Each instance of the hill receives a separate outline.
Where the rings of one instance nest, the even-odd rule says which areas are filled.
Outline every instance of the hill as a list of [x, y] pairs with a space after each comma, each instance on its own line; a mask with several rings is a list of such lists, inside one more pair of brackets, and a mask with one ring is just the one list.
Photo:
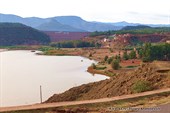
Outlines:
[[81, 18], [77, 16], [60, 16], [52, 18], [55, 19], [59, 22], [63, 24], [69, 25], [74, 27], [77, 28], [92, 32], [95, 31], [102, 31], [113, 30], [117, 30], [123, 28], [119, 26], [115, 26], [107, 23], [97, 22], [90, 22], [86, 21]]
[[49, 37], [45, 34], [37, 30], [22, 24], [18, 23], [0, 23], [0, 46], [4, 46], [21, 45], [26, 45], [43, 44], [48, 44], [50, 41]]
[[84, 32], [86, 31], [76, 28], [72, 27], [68, 25], [65, 25], [60, 23], [56, 20], [54, 19], [52, 19], [48, 22], [46, 22], [42, 24], [37, 27], [36, 28], [42, 31], [63, 31], [74, 32], [78, 32], [76, 31], [80, 32]]
[[48, 35], [50, 37], [51, 41], [52, 42], [56, 42], [70, 40], [79, 40], [85, 37], [89, 36], [90, 33], [88, 32], [62, 32], [48, 31], [44, 31], [44, 33]]

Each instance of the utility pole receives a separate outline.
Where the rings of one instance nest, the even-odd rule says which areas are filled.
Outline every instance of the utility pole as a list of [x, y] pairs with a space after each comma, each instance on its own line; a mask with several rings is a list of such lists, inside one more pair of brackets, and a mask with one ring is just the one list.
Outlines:
[[42, 103], [42, 88], [40, 84], [40, 103]]

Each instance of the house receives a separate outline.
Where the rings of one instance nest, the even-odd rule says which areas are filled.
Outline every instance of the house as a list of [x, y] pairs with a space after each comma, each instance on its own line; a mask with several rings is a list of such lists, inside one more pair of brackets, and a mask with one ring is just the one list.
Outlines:
[[103, 42], [110, 42], [110, 39], [104, 38]]
[[165, 42], [170, 44], [170, 40], [165, 40], [167, 41]]

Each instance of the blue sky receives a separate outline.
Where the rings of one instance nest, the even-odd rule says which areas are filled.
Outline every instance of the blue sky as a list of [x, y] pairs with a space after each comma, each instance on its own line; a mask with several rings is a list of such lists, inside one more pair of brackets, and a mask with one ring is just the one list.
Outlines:
[[79, 16], [86, 20], [91, 21], [111, 22], [126, 21], [136, 23], [157, 24], [169, 24], [170, 22], [170, 0], [0, 0], [0, 13], [9, 14], [13, 14], [18, 15], [24, 17], [31, 17], [33, 16], [46, 18], [47, 17], [59, 16], [68, 15], [74, 15]]

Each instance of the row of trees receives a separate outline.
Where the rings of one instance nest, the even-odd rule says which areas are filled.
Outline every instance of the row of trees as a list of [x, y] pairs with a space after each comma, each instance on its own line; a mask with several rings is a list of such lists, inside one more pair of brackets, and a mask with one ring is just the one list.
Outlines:
[[137, 52], [133, 50], [131, 50], [131, 51], [128, 55], [127, 51], [124, 52], [123, 57], [124, 60], [132, 59], [136, 59], [137, 57], [137, 53], [138, 55], [138, 57], [144, 61], [145, 62], [147, 62], [155, 60], [170, 60], [170, 44], [167, 43], [161, 44], [152, 45], [151, 43], [145, 43], [144, 46], [143, 46], [137, 50]]
[[116, 55], [115, 57], [113, 56], [111, 57], [105, 56], [104, 61], [109, 64], [111, 64], [111, 67], [116, 70], [120, 68], [120, 64], [119, 66], [120, 61], [120, 57]]
[[110, 36], [108, 35], [119, 34], [124, 34], [128, 33], [133, 34], [149, 34], [160, 33], [169, 32], [170, 28], [170, 27], [158, 27], [154, 28], [145, 26], [129, 26], [127, 27], [126, 27], [120, 30], [114, 31], [115, 30], [110, 31], [112, 30], [106, 31], [102, 31], [104, 32], [100, 31], [102, 32], [96, 31], [91, 33], [90, 36], [94, 36], [105, 35]]
[[66, 41], [53, 43], [49, 44], [53, 47], [62, 48], [76, 48], [91, 47], [99, 47], [102, 45], [98, 44], [100, 43], [90, 42], [79, 40], [73, 40], [75, 41], [72, 40], [70, 41]]
[[155, 60], [170, 60], [170, 44], [167, 43], [161, 44], [152, 45], [151, 43], [145, 43], [145, 45], [136, 51], [132, 50], [131, 50], [129, 54], [127, 51], [124, 52], [122, 57], [120, 55], [116, 55], [114, 58], [113, 56], [111, 57], [105, 56], [104, 61], [109, 64], [111, 64], [111, 67], [114, 69], [119, 69], [120, 67], [119, 62], [120, 64], [121, 59], [123, 58], [125, 60], [131, 59], [135, 59], [137, 58], [137, 54], [138, 54], [138, 58], [142, 59], [144, 63], [145, 62], [149, 62]]
[[128, 54], [126, 50], [123, 54], [123, 59], [125, 60], [132, 59], [136, 59], [137, 57], [136, 52], [134, 50], [130, 50], [132, 51]]
[[139, 57], [143, 59], [144, 63], [145, 62], [156, 60], [170, 60], [170, 44], [167, 43], [163, 44], [152, 45], [151, 43], [147, 43], [141, 48], [143, 49], [138, 50], [139, 56]]

